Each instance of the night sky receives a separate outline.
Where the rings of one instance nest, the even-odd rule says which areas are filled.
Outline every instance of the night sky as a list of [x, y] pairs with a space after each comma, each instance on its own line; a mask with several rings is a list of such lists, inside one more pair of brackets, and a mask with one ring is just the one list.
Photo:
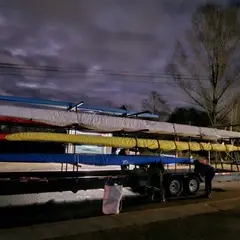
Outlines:
[[[0, 94], [74, 101], [83, 101], [89, 104], [108, 106], [127, 104], [131, 104], [138, 110], [141, 106], [141, 102], [150, 91], [156, 90], [173, 106], [181, 105], [187, 101], [179, 89], [172, 83], [172, 79], [164, 75], [164, 69], [171, 56], [176, 38], [183, 39], [184, 31], [189, 27], [191, 16], [199, 5], [211, 1], [190, 0], [45, 0], [0, 0], [0, 62], [14, 64], [13, 67], [0, 68]], [[215, 2], [225, 4], [231, 1], [216, 0]], [[151, 73], [157, 73], [159, 78], [153, 78]]]

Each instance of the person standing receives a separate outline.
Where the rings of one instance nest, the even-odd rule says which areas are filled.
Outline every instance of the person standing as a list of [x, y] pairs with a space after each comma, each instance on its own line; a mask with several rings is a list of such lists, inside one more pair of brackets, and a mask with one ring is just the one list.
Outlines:
[[130, 153], [129, 149], [121, 149], [118, 154], [119, 155], [129, 155]]
[[159, 188], [160, 192], [160, 200], [163, 202], [167, 201], [166, 200], [165, 195], [165, 191], [163, 182], [163, 178], [165, 170], [163, 165], [160, 161], [159, 163], [155, 163], [150, 165], [148, 170], [149, 176], [149, 180], [151, 187], [151, 197], [153, 200], [155, 193], [154, 195], [155, 189], [155, 188]]
[[205, 196], [209, 198], [211, 198], [212, 188], [212, 181], [215, 175], [215, 170], [212, 166], [207, 163], [206, 159], [205, 159], [201, 157], [200, 158], [194, 161], [194, 163], [195, 167], [194, 172], [198, 172], [201, 176], [205, 178]]
[[[121, 149], [118, 154], [120, 156], [125, 156], [130, 154], [130, 150], [128, 149]], [[129, 169], [129, 165], [121, 165], [121, 170], [128, 170]]]

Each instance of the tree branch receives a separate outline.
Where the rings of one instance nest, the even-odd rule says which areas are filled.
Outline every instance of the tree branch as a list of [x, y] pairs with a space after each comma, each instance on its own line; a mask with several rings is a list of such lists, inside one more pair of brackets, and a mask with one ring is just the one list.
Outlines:
[[[240, 29], [240, 25], [238, 19], [238, 9], [230, 7], [228, 8], [222, 8], [216, 5], [209, 4], [199, 8], [192, 18], [192, 27], [186, 34], [188, 42], [186, 47], [179, 41], [177, 41], [173, 58], [166, 69], [172, 76], [178, 85], [192, 101], [202, 108], [207, 112], [212, 123], [215, 124], [218, 117], [219, 116], [227, 116], [225, 108], [221, 107], [223, 100], [229, 93], [234, 84], [240, 81], [240, 75], [238, 66], [232, 60], [236, 55], [236, 50], [239, 49], [240, 39], [240, 34], [233, 31], [235, 29]], [[191, 81], [183, 78], [186, 74], [190, 75], [193, 80]], [[204, 80], [199, 76], [204, 75], [209, 77]], [[203, 65], [205, 72], [200, 71]], [[197, 84], [197, 86], [193, 88], [193, 82]]]

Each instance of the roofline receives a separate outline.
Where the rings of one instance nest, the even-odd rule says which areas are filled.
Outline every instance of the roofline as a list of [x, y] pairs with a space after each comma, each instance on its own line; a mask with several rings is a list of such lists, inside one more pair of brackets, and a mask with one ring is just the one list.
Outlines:
[[126, 114], [126, 118], [129, 115], [134, 116], [134, 115], [148, 118], [157, 119], [159, 118], [159, 116], [154, 114], [138, 112], [136, 111], [132, 111], [115, 108], [101, 107], [89, 106], [91, 105], [86, 104], [82, 101], [78, 103], [68, 102], [63, 101], [47, 100], [35, 98], [20, 97], [10, 96], [0, 96], [0, 101], [6, 102], [23, 103], [23, 104], [38, 105], [66, 108], [66, 111], [77, 109], [78, 110], [88, 111], [101, 112], [107, 114], [112, 114], [121, 115]]
[[9, 102], [22, 103], [29, 104], [44, 105], [51, 106], [64, 107], [68, 108], [73, 106], [75, 104], [71, 102], [58, 101], [52, 100], [47, 100], [35, 98], [20, 97], [10, 96], [0, 96], [0, 101]]

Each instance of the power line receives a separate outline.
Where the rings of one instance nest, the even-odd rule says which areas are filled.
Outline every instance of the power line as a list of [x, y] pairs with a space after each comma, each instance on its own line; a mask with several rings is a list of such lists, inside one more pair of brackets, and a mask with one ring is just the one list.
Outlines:
[[[63, 75], [69, 73], [77, 75], [71, 75], [71, 77], [75, 77], [82, 75], [86, 76], [86, 74], [90, 75], [98, 75], [98, 74], [106, 76], [113, 76], [128, 77], [123, 81], [128, 82], [136, 82], [136, 80], [129, 79], [133, 77], [144, 78], [148, 78], [144, 80], [142, 79], [137, 81], [142, 83], [146, 82], [147, 83], [159, 83], [179, 86], [179, 84], [175, 81], [173, 79], [174, 76], [177, 76], [177, 74], [152, 73], [147, 72], [141, 73], [126, 71], [122, 71], [116, 72], [118, 71], [104, 70], [96, 70], [88, 72], [84, 70], [75, 69], [71, 68], [56, 67], [50, 66], [36, 66], [16, 64], [0, 63], [0, 69], [4, 70], [9, 70], [5, 71], [0, 71], [0, 75], [11, 76], [17, 76], [39, 78], [63, 78], [70, 77], [69, 75]], [[57, 76], [36, 75], [32, 74], [24, 73], [17, 73], [9, 72], [11, 70], [16, 70], [23, 71], [25, 70], [39, 72], [43, 72], [47, 73], [52, 72], [57, 74]], [[188, 80], [193, 82], [201, 80], [207, 81], [207, 78], [196, 78], [185, 75], [181, 75], [181, 80]], [[113, 78], [112, 81], [121, 81], [123, 80]], [[62, 75], [58, 75], [61, 73]]]
[[[158, 83], [170, 85], [175, 86], [173, 85], [177, 86], [179, 85], [175, 82], [171, 82], [161, 81], [147, 80], [138, 80], [138, 81], [131, 79], [125, 79], [124, 81], [122, 80], [113, 78], [111, 81], [118, 82], [123, 82], [146, 83]], [[0, 76], [7, 76], [24, 77], [41, 78], [49, 79], [54, 78], [69, 78], [69, 76], [62, 76], [48, 77], [44, 75], [35, 75], [25, 74], [7, 73], [1, 73], [0, 71]], [[86, 78], [90, 78], [90, 76], [89, 76]]]
[[[122, 79], [118, 79], [112, 78], [111, 81], [117, 82], [128, 83], [126, 82], [141, 83], [148, 83], [163, 84], [168, 85], [175, 86], [179, 87], [179, 83], [173, 81], [164, 81], [164, 79], [166, 80], [166, 78], [162, 77], [158, 77], [158, 78], [154, 80], [148, 79], [143, 79], [139, 80], [133, 79], [128, 78], [124, 80]], [[25, 77], [37, 78], [48, 79], [54, 79], [59, 78], [64, 79], [69, 78], [69, 76], [63, 75], [58, 76], [54, 76], [36, 75], [27, 74], [15, 73], [1, 73], [1, 70], [0, 72], [0, 76], [6, 76]], [[71, 76], [74, 77], [80, 76], [83, 74], [79, 74], [76, 76]], [[93, 76], [88, 76], [85, 78], [90, 78]], [[193, 82], [196, 82], [194, 79], [193, 80]], [[106, 75], [110, 75], [108, 74], [103, 74]], [[185, 80], [184, 78], [181, 79]], [[125, 75], [124, 77], [126, 77]]]
[[[1, 63], [0, 61], [0, 69], [11, 69], [28, 70], [43, 71], [50, 72], [54, 72], [75, 73], [86, 73], [86, 71], [85, 70], [81, 70], [74, 68], [68, 68], [53, 66], [47, 66], [33, 65], [21, 64]], [[171, 79], [174, 75], [176, 78], [179, 74], [169, 73], [149, 72], [138, 72], [130, 71], [126, 70], [116, 71], [106, 69], [102, 69], [100, 70], [95, 70], [91, 71], [91, 73], [106, 74], [116, 75], [120, 75], [144, 77], [152, 77], [150, 78], [162, 76], [163, 77], [171, 77]], [[208, 80], [208, 76], [199, 76], [200, 81], [201, 80]], [[188, 75], [182, 74], [180, 75], [186, 79], [188, 78], [192, 79], [192, 77]]]

